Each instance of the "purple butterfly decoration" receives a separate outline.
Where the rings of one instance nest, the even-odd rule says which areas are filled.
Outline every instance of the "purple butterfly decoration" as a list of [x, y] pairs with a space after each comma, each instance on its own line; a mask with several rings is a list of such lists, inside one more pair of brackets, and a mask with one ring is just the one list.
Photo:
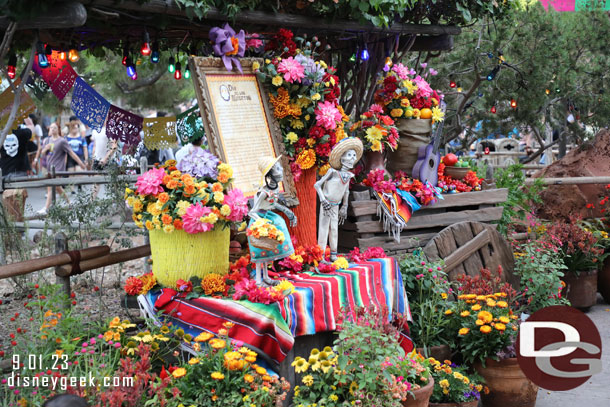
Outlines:
[[210, 30], [209, 35], [210, 39], [213, 44], [213, 50], [216, 55], [221, 57], [225, 67], [227, 70], [232, 71], [233, 65], [236, 66], [240, 73], [243, 73], [238, 57], [243, 57], [246, 48], [245, 33], [242, 29], [238, 34], [226, 23], [223, 28], [215, 27]]

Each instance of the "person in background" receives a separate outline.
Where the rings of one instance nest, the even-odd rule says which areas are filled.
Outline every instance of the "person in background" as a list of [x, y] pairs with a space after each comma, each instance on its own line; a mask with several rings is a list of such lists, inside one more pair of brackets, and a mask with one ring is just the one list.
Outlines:
[[[71, 116], [68, 126], [69, 132], [66, 139], [72, 150], [79, 158], [82, 163], [88, 163], [89, 158], [86, 139], [82, 136], [80, 122], [76, 116]], [[70, 157], [69, 158], [66, 167], [68, 171], [74, 172], [77, 171], [77, 162]], [[87, 168], [86, 164], [80, 165], [82, 170], [86, 170]]]
[[[50, 172], [51, 167], [55, 167], [56, 172], [65, 171], [67, 158], [71, 157], [79, 166], [84, 167], [85, 165], [78, 156], [72, 149], [65, 138], [61, 134], [59, 125], [56, 123], [52, 123], [49, 128], [49, 140], [46, 146], [42, 149], [41, 154], [42, 155], [48, 154], [47, 161], [47, 168]], [[51, 187], [48, 187], [45, 207], [38, 211], [38, 214], [45, 215], [52, 202], [52, 192]], [[56, 187], [59, 192], [69, 204], [69, 200], [63, 189], [60, 186]]]
[[31, 138], [27, 145], [28, 157], [31, 169], [34, 173], [38, 174], [38, 169], [36, 165], [33, 165], [33, 161], [37, 153], [43, 134], [42, 128], [38, 123], [36, 115], [30, 113], [29, 117], [32, 121], [34, 125], [34, 130], [32, 134]]
[[20, 126], [15, 130], [7, 135], [0, 149], [0, 166], [3, 178], [12, 178], [26, 176], [28, 172], [31, 168], [27, 153], [27, 145], [35, 130], [34, 124], [29, 117], [24, 120], [25, 125]]
[[[109, 140], [106, 134], [105, 126], [100, 130], [102, 131], [93, 130], [91, 135], [92, 143], [93, 170], [97, 171], [101, 171], [105, 170], [110, 160], [114, 155], [118, 148], [118, 144], [116, 140]], [[96, 197], [99, 191], [99, 185], [95, 183], [92, 193], [93, 197]]]

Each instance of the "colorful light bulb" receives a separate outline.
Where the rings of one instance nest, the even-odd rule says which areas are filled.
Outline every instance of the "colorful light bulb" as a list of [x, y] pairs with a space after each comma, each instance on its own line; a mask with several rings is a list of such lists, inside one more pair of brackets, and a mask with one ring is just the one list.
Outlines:
[[455, 88], [457, 86], [455, 81], [451, 80], [449, 85], [451, 89], [452, 88]]
[[160, 54], [158, 42], [154, 42], [152, 48], [151, 59], [150, 57], [151, 62], [156, 64], [157, 63], [160, 61]]
[[68, 58], [70, 62], [75, 63], [79, 61], [80, 57], [78, 50], [74, 47], [70, 49], [68, 53]]
[[190, 70], [187, 64], [185, 71], [184, 76], [185, 79], [189, 79], [191, 75], [190, 72]]
[[176, 80], [180, 80], [182, 78], [181, 67], [181, 63], [179, 62], [177, 62], [175, 68], [174, 77]]
[[169, 58], [169, 60], [168, 69], [169, 73], [174, 73], [176, 68], [175, 64], [175, 60], [173, 56]]
[[7, 74], [10, 79], [14, 79], [16, 75], [16, 67], [17, 59], [15, 54], [11, 53], [9, 56], [7, 67]]
[[494, 114], [496, 113], [496, 107], [495, 105], [491, 107], [490, 112]]
[[511, 108], [513, 108], [513, 109], [517, 107], [517, 101], [515, 99], [511, 99], [510, 104]]

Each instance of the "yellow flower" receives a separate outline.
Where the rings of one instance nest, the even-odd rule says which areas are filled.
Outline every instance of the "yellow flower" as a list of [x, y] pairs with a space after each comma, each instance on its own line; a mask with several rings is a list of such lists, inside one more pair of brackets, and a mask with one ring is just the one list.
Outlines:
[[486, 300], [486, 305], [490, 307], [495, 307], [497, 303], [492, 299], [490, 298]]
[[332, 363], [330, 362], [331, 361], [325, 360], [321, 362], [321, 368], [324, 373], [327, 373], [332, 367]]
[[189, 365], [193, 365], [198, 364], [200, 363], [200, 359], [196, 358], [191, 358], [188, 362]]
[[185, 373], [187, 372], [185, 368], [181, 367], [179, 367], [172, 372], [172, 376], [175, 378], [179, 378], [182, 377], [187, 374]]
[[413, 111], [415, 111], [411, 108], [407, 108], [409, 109], [405, 109], [405, 113], [404, 116], [408, 118], [412, 117], [413, 115]]
[[447, 299], [448, 297], [449, 296], [445, 293], [441, 293], [442, 300], [443, 299]]
[[214, 192], [214, 200], [215, 202], [220, 204], [223, 203], [224, 199], [224, 196], [223, 192], [217, 191], [219, 192]]
[[275, 291], [282, 293], [285, 291], [289, 291], [287, 292], [292, 293], [296, 290], [293, 284], [287, 280], [282, 280], [274, 287], [273, 287]]
[[332, 394], [328, 397], [333, 401], [336, 402], [338, 400], [338, 396], [336, 394]]
[[501, 316], [499, 319], [500, 322], [504, 324], [508, 324], [510, 321], [510, 319], [509, 318], [505, 316]]
[[283, 81], [282, 77], [280, 76], [276, 76], [272, 79], [272, 83], [274, 86], [278, 86], [282, 85]]
[[463, 311], [460, 314], [461, 317], [466, 317], [470, 315], [470, 312], [467, 310]]
[[347, 269], [349, 266], [349, 264], [345, 257], [339, 257], [331, 264], [339, 269]]
[[453, 310], [449, 309], [448, 309], [443, 313], [446, 315], [451, 315], [453, 314]]
[[286, 139], [290, 144], [294, 144], [297, 140], [298, 142], [298, 136], [297, 134], [293, 132], [288, 132], [290, 133], [286, 134]]
[[211, 339], [214, 335], [208, 332], [202, 332], [193, 340], [196, 342], [206, 342]]
[[403, 109], [395, 108], [397, 109], [392, 109], [390, 112], [390, 116], [395, 117], [401, 117], [403, 114]]
[[252, 69], [254, 70], [258, 70], [260, 67], [260, 63], [258, 61], [254, 61], [252, 64]]
[[468, 334], [469, 330], [469, 328], [465, 328], [465, 327], [459, 330], [458, 334], [463, 336], [464, 335]]
[[311, 168], [315, 165], [316, 159], [316, 155], [314, 149], [307, 149], [299, 153], [296, 159], [296, 163], [301, 169], [305, 170]]
[[148, 219], [145, 223], [145, 226], [147, 230], [151, 230], [154, 229], [154, 224], [149, 220]]
[[331, 164], [327, 163], [320, 167], [318, 173], [320, 176], [324, 176], [328, 171], [330, 169], [330, 165]]
[[496, 304], [497, 307], [502, 308], [507, 308], [508, 306], [507, 302], [503, 301], [498, 301]]
[[380, 141], [378, 140], [373, 140], [371, 144], [371, 150], [374, 151], [379, 152], [382, 150], [382, 146]]
[[312, 138], [309, 138], [306, 140], [309, 147], [313, 147], [315, 145], [316, 141], [316, 140]]
[[478, 311], [482, 308], [481, 305], [477, 304], [474, 305], [470, 308], [474, 311]]
[[221, 349], [225, 347], [226, 345], [226, 341], [221, 339], [215, 338], [211, 340], [210, 339], [209, 343], [212, 348], [217, 349]]
[[225, 204], [223, 204], [220, 210], [221, 215], [225, 216], [225, 217], [230, 215], [231, 211], [231, 209], [229, 205]]
[[252, 383], [254, 381], [254, 377], [252, 375], [248, 374], [247, 374], [245, 375], [244, 376], [244, 380], [248, 383]]
[[475, 323], [477, 326], [481, 326], [485, 324], [485, 322], [479, 319], [478, 318], [475, 322]]
[[211, 374], [211, 378], [215, 380], [223, 380], [225, 377], [223, 373], [216, 371], [212, 373]]
[[315, 94], [311, 96], [311, 98], [313, 101], [317, 101], [321, 99], [321, 97], [319, 93], [315, 93]]
[[439, 384], [442, 388], [448, 388], [450, 385], [449, 381], [446, 379], [444, 379], [440, 381]]
[[208, 215], [204, 217], [201, 218], [202, 222], [206, 223], [215, 224], [218, 220], [218, 216], [214, 213], [213, 212]]
[[304, 383], [306, 386], [310, 386], [312, 385], [314, 381], [312, 376], [311, 375], [307, 375], [302, 378], [303, 385]]
[[496, 323], [495, 325], [495, 329], [497, 329], [499, 331], [505, 331], [506, 329], [506, 325], [502, 323]]
[[431, 119], [432, 117], [433, 122], [439, 122], [443, 120], [444, 118], [444, 114], [441, 109], [437, 107], [433, 107], [432, 110], [432, 114]]
[[297, 373], [301, 373], [307, 371], [309, 365], [305, 359], [301, 357], [299, 357], [293, 361], [292, 365], [295, 369], [296, 374]]
[[491, 332], [492, 328], [488, 325], [484, 325], [480, 327], [480, 332], [487, 334]]
[[401, 98], [401, 103], [400, 103], [402, 107], [408, 107], [410, 106], [410, 102], [407, 98], [403, 98], [402, 100]]
[[376, 126], [375, 126], [368, 128], [366, 131], [366, 139], [371, 142], [375, 140], [381, 140], [384, 136], [382, 131], [383, 130]]
[[163, 230], [165, 233], [169, 233], [173, 232], [175, 228], [174, 226], [170, 224], [171, 225], [165, 225], [163, 226]]
[[477, 315], [477, 319], [481, 320], [486, 323], [488, 323], [492, 322], [493, 318], [493, 316], [490, 312], [486, 311], [480, 311]]

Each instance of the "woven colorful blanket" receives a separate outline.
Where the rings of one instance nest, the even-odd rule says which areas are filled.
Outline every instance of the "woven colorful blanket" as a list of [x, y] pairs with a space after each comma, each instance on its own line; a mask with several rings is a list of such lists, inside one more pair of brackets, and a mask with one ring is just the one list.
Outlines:
[[326, 274], [312, 273], [288, 274], [282, 273], [281, 277], [290, 280], [295, 287], [295, 292], [285, 298], [284, 302], [267, 305], [255, 303], [245, 300], [238, 301], [205, 297], [187, 300], [178, 297], [175, 290], [166, 288], [140, 297], [140, 304], [149, 317], [156, 318], [155, 314], [162, 310], [166, 318], [195, 336], [204, 331], [216, 333], [226, 320], [235, 324], [229, 332], [229, 336], [236, 341], [245, 343], [252, 348], [263, 352], [275, 363], [281, 362], [293, 346], [295, 336], [312, 335], [319, 332], [336, 330], [336, 318], [342, 306], [349, 307], [374, 305], [387, 306], [389, 310], [405, 314], [410, 318], [410, 312], [398, 264], [394, 258], [382, 258], [360, 263], [351, 263], [348, 269]]

